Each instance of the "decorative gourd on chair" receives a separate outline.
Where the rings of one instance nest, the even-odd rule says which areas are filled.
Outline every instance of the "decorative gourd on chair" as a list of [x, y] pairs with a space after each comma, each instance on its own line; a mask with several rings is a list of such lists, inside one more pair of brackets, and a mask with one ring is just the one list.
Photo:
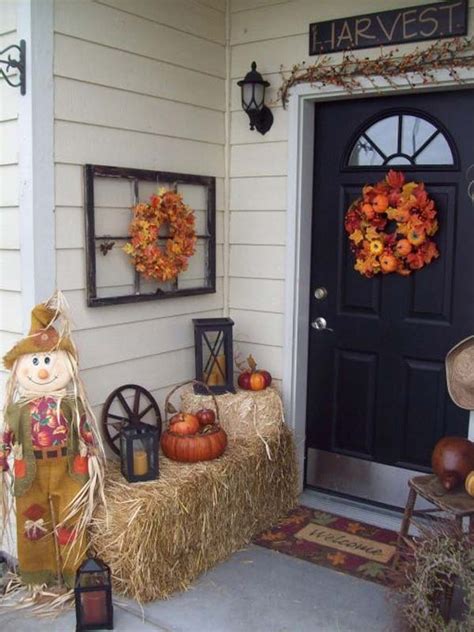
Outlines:
[[[91, 518], [98, 492], [103, 499], [102, 487], [104, 455], [94, 416], [90, 408], [78, 373], [77, 350], [70, 336], [70, 327], [63, 295], [58, 292], [47, 303], [38, 305], [32, 310], [30, 334], [17, 343], [4, 357], [4, 365], [11, 373], [7, 386], [4, 423], [0, 433], [0, 479], [2, 483], [3, 508], [9, 508], [8, 489], [12, 488], [16, 503], [19, 573], [24, 584], [72, 587], [76, 569], [82, 560], [86, 547], [86, 527]], [[61, 330], [56, 329], [52, 323], [59, 318]], [[7, 522], [8, 513], [2, 517]]]
[[463, 484], [467, 476], [474, 468], [474, 443], [464, 438], [463, 437], [443, 437], [435, 446], [432, 456], [432, 464], [433, 470], [440, 480], [444, 488], [449, 491]]

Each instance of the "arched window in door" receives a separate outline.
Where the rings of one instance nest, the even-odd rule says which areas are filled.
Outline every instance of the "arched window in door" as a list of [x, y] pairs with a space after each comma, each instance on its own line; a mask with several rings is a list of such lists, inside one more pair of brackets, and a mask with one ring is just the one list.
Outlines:
[[425, 117], [421, 113], [413, 111], [396, 112], [392, 111], [370, 121], [359, 131], [355, 140], [351, 144], [347, 156], [346, 167], [380, 167], [401, 166], [405, 168], [421, 166], [455, 166], [455, 156], [454, 145], [442, 125], [432, 118]]

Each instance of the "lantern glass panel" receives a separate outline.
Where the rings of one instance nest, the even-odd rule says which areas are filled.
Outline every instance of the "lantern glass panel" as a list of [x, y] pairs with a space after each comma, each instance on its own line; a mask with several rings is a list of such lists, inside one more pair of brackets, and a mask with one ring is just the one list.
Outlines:
[[204, 332], [201, 339], [202, 345], [202, 349], [203, 365], [204, 369], [203, 374], [203, 381], [210, 386], [224, 385], [226, 382], [226, 358], [224, 341], [225, 341], [224, 333], [222, 330]]
[[107, 591], [103, 588], [102, 590], [88, 591], [80, 594], [80, 602], [81, 620], [83, 626], [106, 626], [108, 623], [109, 617], [107, 605]]

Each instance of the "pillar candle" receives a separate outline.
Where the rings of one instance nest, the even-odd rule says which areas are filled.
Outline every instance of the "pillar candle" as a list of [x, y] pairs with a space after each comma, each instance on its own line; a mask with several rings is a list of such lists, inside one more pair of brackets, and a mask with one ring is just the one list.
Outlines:
[[145, 475], [148, 471], [148, 457], [146, 451], [143, 450], [139, 451], [134, 451], [133, 457], [134, 475]]

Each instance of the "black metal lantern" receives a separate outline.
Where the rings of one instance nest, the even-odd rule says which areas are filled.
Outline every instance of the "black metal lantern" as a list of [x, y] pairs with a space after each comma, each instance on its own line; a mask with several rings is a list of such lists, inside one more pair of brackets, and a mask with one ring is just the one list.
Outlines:
[[241, 88], [241, 93], [242, 107], [249, 117], [250, 121], [250, 130], [256, 128], [261, 134], [265, 134], [271, 127], [273, 123], [273, 115], [270, 109], [264, 104], [265, 98], [265, 89], [271, 84], [267, 81], [264, 81], [262, 75], [256, 71], [256, 62], [254, 61], [251, 66], [252, 70], [248, 72], [244, 79], [237, 83]]
[[159, 442], [161, 431], [161, 423], [156, 427], [143, 423], [137, 423], [124, 426], [120, 432], [120, 443], [121, 471], [124, 477], [130, 482], [139, 482], [157, 479], [159, 474], [158, 458]]
[[110, 568], [98, 558], [87, 558], [76, 571], [75, 587], [76, 627], [77, 632], [88, 630], [113, 629], [113, 613], [112, 598], [111, 575]]
[[[215, 393], [235, 392], [233, 381], [233, 346], [232, 329], [234, 322], [229, 318], [209, 318], [207, 319], [193, 319], [194, 327], [196, 380], [206, 383], [210, 390]], [[207, 392], [203, 387], [195, 384], [195, 392], [203, 394]]]

